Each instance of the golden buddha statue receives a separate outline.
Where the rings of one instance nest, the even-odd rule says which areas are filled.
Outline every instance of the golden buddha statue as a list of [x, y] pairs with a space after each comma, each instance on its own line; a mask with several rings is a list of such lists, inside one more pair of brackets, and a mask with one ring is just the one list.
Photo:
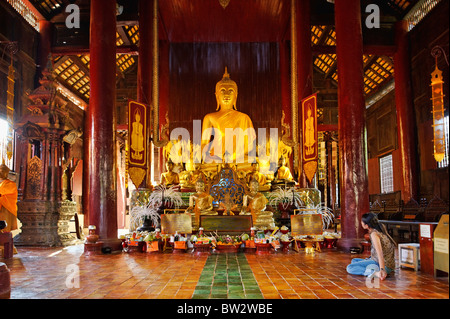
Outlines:
[[293, 177], [291, 173], [289, 168], [286, 165], [286, 158], [283, 156], [281, 156], [278, 164], [279, 166], [275, 174], [274, 179], [276, 182], [293, 181]]
[[249, 212], [252, 216], [253, 222], [253, 226], [259, 229], [274, 229], [275, 227], [273, 216], [273, 213], [265, 210], [268, 202], [267, 198], [263, 194], [259, 193], [259, 182], [253, 178], [250, 182], [249, 189], [250, 190], [249, 194], [244, 195], [243, 202], [243, 210], [244, 214]]
[[166, 186], [168, 187], [169, 186], [178, 185], [180, 181], [179, 180], [179, 175], [173, 171], [174, 167], [174, 163], [169, 159], [169, 160], [170, 161], [166, 162], [166, 166], [167, 172], [161, 174], [161, 184]]
[[200, 215], [218, 215], [213, 209], [213, 197], [205, 191], [206, 187], [205, 181], [200, 177], [196, 182], [195, 186], [196, 188], [196, 193], [190, 196], [189, 201], [189, 206], [186, 211], [188, 213], [193, 213], [193, 227], [198, 229], [200, 220]]
[[[228, 150], [229, 156], [229, 160], [232, 162], [236, 161], [242, 163], [247, 160], [249, 152], [252, 150], [253, 142], [256, 138], [254, 128], [250, 117], [246, 114], [236, 110], [236, 103], [238, 92], [236, 81], [231, 80], [226, 67], [225, 72], [221, 81], [217, 82], [215, 93], [217, 104], [217, 111], [204, 116], [202, 127], [202, 134], [208, 134], [206, 131], [210, 128], [209, 135], [202, 136], [202, 142], [201, 149], [203, 150], [207, 147], [204, 160], [207, 164], [213, 162], [220, 163], [225, 162], [225, 155]], [[213, 136], [215, 133], [213, 142], [207, 137]], [[203, 140], [203, 138], [208, 138], [208, 140]], [[228, 136], [226, 138], [226, 130]]]
[[195, 186], [197, 181], [197, 180], [202, 179], [205, 183], [207, 180], [207, 178], [205, 174], [201, 169], [201, 164], [199, 163], [194, 163], [194, 170], [190, 172], [187, 181], [187, 186]]
[[[264, 174], [260, 173], [260, 166], [258, 162], [256, 162], [251, 164], [251, 172], [249, 172], [246, 176], [246, 180], [248, 185], [252, 179], [254, 179], [258, 181], [259, 185], [261, 190], [264, 190], [261, 188], [267, 188], [266, 184], [268, 183]], [[271, 186], [267, 187], [270, 188], [270, 187]]]

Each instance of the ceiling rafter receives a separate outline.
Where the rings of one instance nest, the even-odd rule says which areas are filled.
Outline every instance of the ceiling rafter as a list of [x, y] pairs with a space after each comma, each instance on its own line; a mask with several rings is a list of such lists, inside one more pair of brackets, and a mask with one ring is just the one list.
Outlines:
[[[326, 48], [323, 52], [314, 56], [314, 68], [323, 73], [325, 78], [330, 79], [336, 84], [338, 76], [337, 69], [337, 59], [335, 51], [326, 49], [335, 48], [336, 42], [335, 29], [332, 23], [326, 23], [324, 19], [314, 19], [321, 24], [312, 26], [312, 46]], [[393, 69], [392, 58], [385, 56], [373, 55], [369, 57], [364, 55], [364, 71], [365, 93], [368, 94], [374, 91], [392, 77]], [[80, 52], [78, 56], [68, 55], [61, 52], [62, 56], [59, 60], [55, 60], [55, 68], [62, 66], [70, 59], [85, 74], [84, 78], [75, 73], [70, 74], [69, 70], [59, 70], [68, 74], [63, 74], [66, 79], [65, 84], [75, 90], [74, 86], [78, 87], [77, 94], [89, 99], [89, 56], [88, 51]], [[117, 26], [117, 40], [118, 50], [133, 46], [138, 46], [139, 40], [139, 29], [138, 22], [131, 14], [126, 22], [118, 21]], [[70, 0], [29, 0], [42, 15], [49, 20], [64, 14], [63, 8], [74, 1]], [[419, 0], [373, 0], [378, 3], [383, 11], [392, 17], [394, 16], [398, 19], [406, 15]], [[180, 24], [189, 22], [191, 27], [197, 30], [196, 23], [200, 26], [204, 25], [205, 21], [190, 21], [184, 14], [179, 22], [172, 19], [169, 24], [165, 25], [164, 31], [168, 39], [175, 38], [174, 41], [182, 41], [186, 35], [186, 29], [180, 28]], [[137, 59], [131, 52], [123, 52], [124, 54], [117, 55], [117, 75], [119, 79], [124, 76], [126, 72], [135, 71]], [[279, 15], [271, 17], [277, 23], [273, 26], [280, 27], [284, 33], [289, 25], [288, 21], [283, 22], [289, 15], [284, 2], [277, 0], [282, 10]], [[177, 16], [170, 15], [174, 7], [162, 2], [159, 13], [161, 21], [168, 22], [164, 18]], [[258, 2], [255, 13], [262, 17], [262, 11], [270, 7], [271, 1]], [[192, 8], [201, 4], [201, 0], [180, 0], [178, 5], [185, 9], [188, 2]], [[195, 17], [195, 11], [188, 11], [188, 17]], [[85, 0], [77, 0], [76, 3], [89, 3]], [[206, 37], [218, 34], [210, 32]], [[246, 6], [244, 1], [237, 6]], [[259, 23], [258, 20], [251, 20], [252, 23]], [[362, 0], [371, 4], [372, 0]], [[330, 10], [327, 14], [332, 14], [332, 6]], [[71, 81], [72, 85], [68, 84], [67, 80]], [[316, 10], [313, 14], [319, 14]]]

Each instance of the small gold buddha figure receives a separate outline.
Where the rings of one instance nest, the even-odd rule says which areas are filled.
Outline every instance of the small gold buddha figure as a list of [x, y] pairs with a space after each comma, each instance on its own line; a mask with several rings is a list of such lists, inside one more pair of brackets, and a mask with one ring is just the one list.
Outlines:
[[131, 141], [130, 149], [131, 147], [131, 154], [132, 158], [137, 160], [141, 160], [143, 156], [144, 147], [143, 124], [140, 122], [141, 116], [139, 109], [135, 112], [134, 116], [135, 120], [132, 124]]
[[251, 164], [251, 172], [247, 174], [246, 179], [248, 185], [252, 179], [254, 179], [258, 181], [260, 188], [260, 190], [264, 191], [270, 189], [270, 186], [265, 184], [267, 184], [267, 180], [264, 174], [260, 173], [260, 166], [258, 162], [256, 162]]
[[253, 226], [259, 229], [274, 229], [275, 227], [273, 216], [273, 213], [269, 211], [266, 211], [266, 206], [268, 202], [267, 198], [263, 194], [259, 193], [259, 183], [256, 179], [251, 179], [249, 187], [249, 194], [244, 195], [243, 202], [243, 212], [248, 214], [249, 212], [252, 216], [253, 222]]
[[178, 185], [180, 181], [179, 182], [179, 177], [178, 173], [173, 172], [174, 167], [174, 163], [169, 159], [166, 163], [166, 167], [167, 171], [161, 175], [161, 184], [164, 185], [168, 187], [169, 186]]
[[314, 146], [316, 142], [315, 138], [315, 134], [314, 119], [312, 116], [312, 112], [311, 108], [308, 108], [307, 113], [307, 118], [305, 121], [305, 125], [306, 129], [304, 135], [305, 133], [305, 143], [304, 145], [306, 149], [306, 155], [310, 155], [314, 153]]
[[201, 169], [201, 164], [199, 163], [194, 163], [194, 170], [189, 173], [189, 178], [188, 176], [187, 185], [189, 186], [195, 186], [198, 179], [204, 179], [202, 180], [206, 182], [207, 178], [205, 174]]
[[289, 168], [286, 165], [286, 158], [283, 156], [281, 156], [279, 160], [278, 165], [279, 165], [277, 170], [275, 173], [274, 179], [276, 182], [293, 181], [293, 177], [291, 173]]
[[199, 178], [196, 182], [195, 186], [196, 188], [196, 193], [191, 195], [189, 199], [189, 206], [186, 211], [188, 213], [193, 213], [193, 227], [198, 229], [200, 220], [200, 215], [218, 215], [213, 209], [213, 197], [206, 192], [206, 185], [203, 179]]
[[[251, 150], [252, 145], [256, 136], [252, 122], [248, 115], [236, 110], [236, 103], [238, 92], [236, 81], [231, 80], [226, 67], [225, 72], [221, 81], [217, 82], [215, 93], [217, 104], [217, 108], [216, 112], [210, 113], [205, 116], [202, 123], [202, 134], [207, 134], [206, 130], [212, 129], [207, 136], [202, 136], [202, 151], [207, 147], [204, 160], [207, 164], [214, 161], [217, 163], [221, 163], [225, 161], [225, 154], [227, 150], [230, 154], [229, 161], [233, 162], [237, 159], [238, 162], [243, 162], [248, 159], [248, 154]], [[214, 134], [214, 139], [211, 143], [209, 137]], [[226, 130], [227, 132], [228, 139], [226, 136]]]

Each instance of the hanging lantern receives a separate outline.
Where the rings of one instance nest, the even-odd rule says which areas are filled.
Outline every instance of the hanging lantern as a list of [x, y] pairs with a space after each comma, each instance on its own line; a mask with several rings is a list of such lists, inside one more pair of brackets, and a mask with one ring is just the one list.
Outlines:
[[444, 159], [445, 155], [445, 136], [444, 129], [445, 131], [444, 116], [444, 104], [443, 83], [442, 71], [438, 69], [436, 60], [436, 66], [435, 70], [431, 73], [432, 103], [433, 124], [434, 138], [434, 156], [436, 161], [440, 162]]

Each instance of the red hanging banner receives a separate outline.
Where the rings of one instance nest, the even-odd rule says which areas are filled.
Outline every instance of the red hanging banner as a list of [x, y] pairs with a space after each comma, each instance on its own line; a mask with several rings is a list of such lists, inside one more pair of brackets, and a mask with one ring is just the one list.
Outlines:
[[148, 106], [134, 101], [130, 101], [128, 107], [128, 169], [131, 179], [137, 188], [139, 187], [145, 178], [147, 166], [147, 156], [148, 152], [147, 147], [147, 122]]
[[302, 121], [302, 129], [303, 135], [302, 143], [303, 151], [302, 149], [303, 159], [303, 168], [308, 179], [310, 183], [311, 182], [317, 169], [318, 149], [318, 137], [317, 114], [317, 94], [315, 93], [301, 101]]

